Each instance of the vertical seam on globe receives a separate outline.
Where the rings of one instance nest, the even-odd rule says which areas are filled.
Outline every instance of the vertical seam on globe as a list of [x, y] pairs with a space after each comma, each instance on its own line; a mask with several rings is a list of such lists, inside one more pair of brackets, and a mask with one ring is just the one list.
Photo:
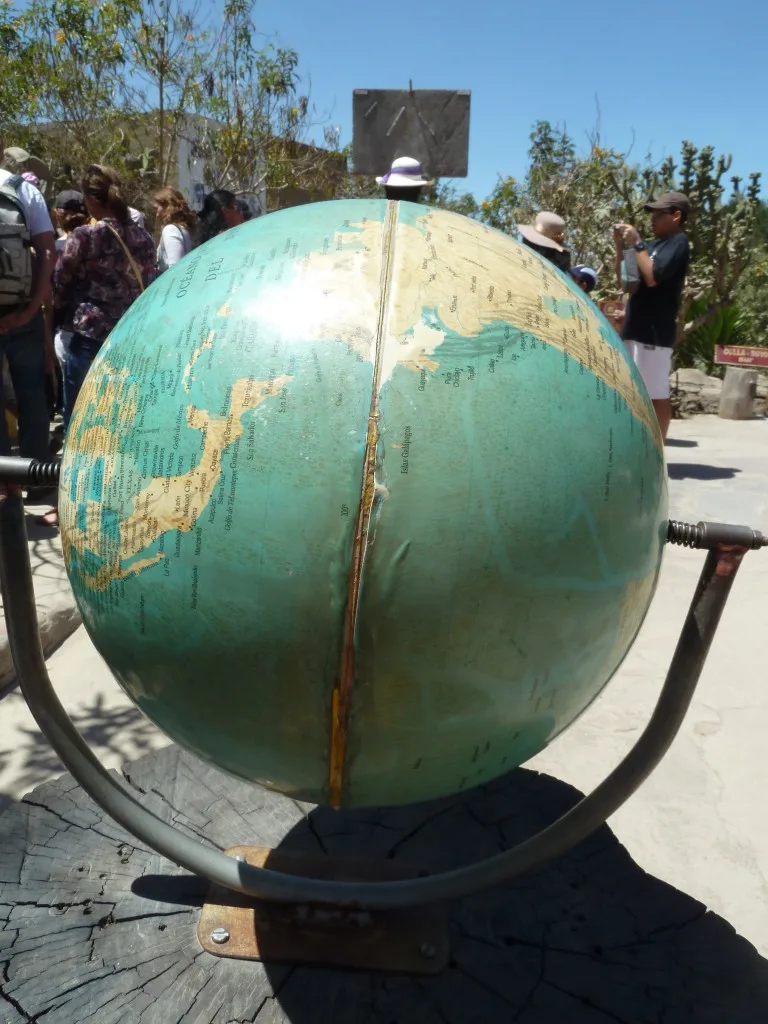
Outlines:
[[329, 766], [329, 801], [332, 807], [340, 807], [343, 797], [352, 691], [355, 667], [355, 636], [362, 574], [376, 489], [375, 476], [379, 435], [379, 397], [381, 370], [388, 324], [399, 205], [398, 201], [388, 201], [382, 236], [381, 295], [378, 319], [373, 345], [373, 369], [372, 392], [368, 418], [360, 497], [356, 521], [348, 586], [348, 595], [345, 614], [340, 669], [338, 679], [332, 694]]

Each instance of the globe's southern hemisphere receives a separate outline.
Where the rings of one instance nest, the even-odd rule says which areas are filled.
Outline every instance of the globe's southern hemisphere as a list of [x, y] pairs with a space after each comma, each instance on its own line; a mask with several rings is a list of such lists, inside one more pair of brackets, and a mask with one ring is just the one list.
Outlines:
[[249, 222], [194, 251], [147, 290], [117, 326], [93, 366], [76, 405], [61, 465], [60, 518], [69, 576], [90, 636], [126, 692], [170, 737], [227, 771], [306, 800], [350, 804], [401, 803], [460, 790], [491, 779], [533, 756], [593, 701], [625, 656], [650, 603], [660, 565], [667, 512], [666, 473], [652, 405], [621, 342], [586, 296], [547, 262], [512, 239], [458, 215], [408, 203], [352, 199], [300, 207]]

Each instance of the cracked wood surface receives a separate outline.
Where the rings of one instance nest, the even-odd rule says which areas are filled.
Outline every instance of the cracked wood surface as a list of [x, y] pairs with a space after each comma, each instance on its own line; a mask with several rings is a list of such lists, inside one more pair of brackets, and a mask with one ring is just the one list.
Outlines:
[[[41, 787], [0, 816], [0, 1023], [8, 1024], [183, 1024], [508, 1024], [753, 1024], [768, 1019], [768, 965], [732, 927], [697, 901], [639, 869], [607, 827], [551, 867], [457, 904], [450, 911], [451, 965], [440, 977], [422, 978], [222, 960], [201, 951], [196, 938], [198, 911], [208, 886], [141, 846], [103, 814], [66, 775]], [[577, 791], [549, 777], [521, 769], [496, 782], [465, 794], [419, 806], [350, 812], [315, 809], [241, 783], [170, 747], [145, 757], [124, 769], [126, 783], [160, 816], [222, 848], [238, 844], [278, 845], [303, 852], [398, 858], [444, 869], [497, 853], [553, 820], [577, 800]]]

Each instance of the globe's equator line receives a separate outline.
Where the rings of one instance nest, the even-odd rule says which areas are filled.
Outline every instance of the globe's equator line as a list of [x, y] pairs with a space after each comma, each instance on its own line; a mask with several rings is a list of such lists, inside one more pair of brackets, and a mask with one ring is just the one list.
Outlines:
[[376, 329], [372, 344], [373, 364], [372, 392], [368, 416], [360, 498], [355, 527], [343, 632], [341, 660], [338, 678], [332, 694], [329, 763], [329, 801], [332, 807], [340, 807], [342, 803], [355, 665], [355, 636], [361, 581], [376, 490], [375, 476], [379, 435], [379, 394], [385, 343], [387, 338], [399, 203], [389, 200], [382, 228], [380, 282], [380, 299]]

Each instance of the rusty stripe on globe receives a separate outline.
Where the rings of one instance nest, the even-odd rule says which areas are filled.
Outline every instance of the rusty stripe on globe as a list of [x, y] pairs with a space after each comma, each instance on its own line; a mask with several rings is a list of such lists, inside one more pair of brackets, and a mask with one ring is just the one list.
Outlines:
[[329, 765], [329, 803], [335, 807], [340, 807], [343, 799], [344, 779], [355, 668], [355, 638], [362, 572], [365, 560], [371, 518], [376, 492], [376, 473], [379, 432], [379, 394], [383, 352], [387, 336], [396, 232], [399, 204], [389, 200], [382, 233], [381, 296], [374, 346], [374, 363], [371, 401], [369, 410], [360, 499], [356, 523], [348, 585], [348, 593], [344, 624], [340, 670], [337, 683], [332, 693]]

